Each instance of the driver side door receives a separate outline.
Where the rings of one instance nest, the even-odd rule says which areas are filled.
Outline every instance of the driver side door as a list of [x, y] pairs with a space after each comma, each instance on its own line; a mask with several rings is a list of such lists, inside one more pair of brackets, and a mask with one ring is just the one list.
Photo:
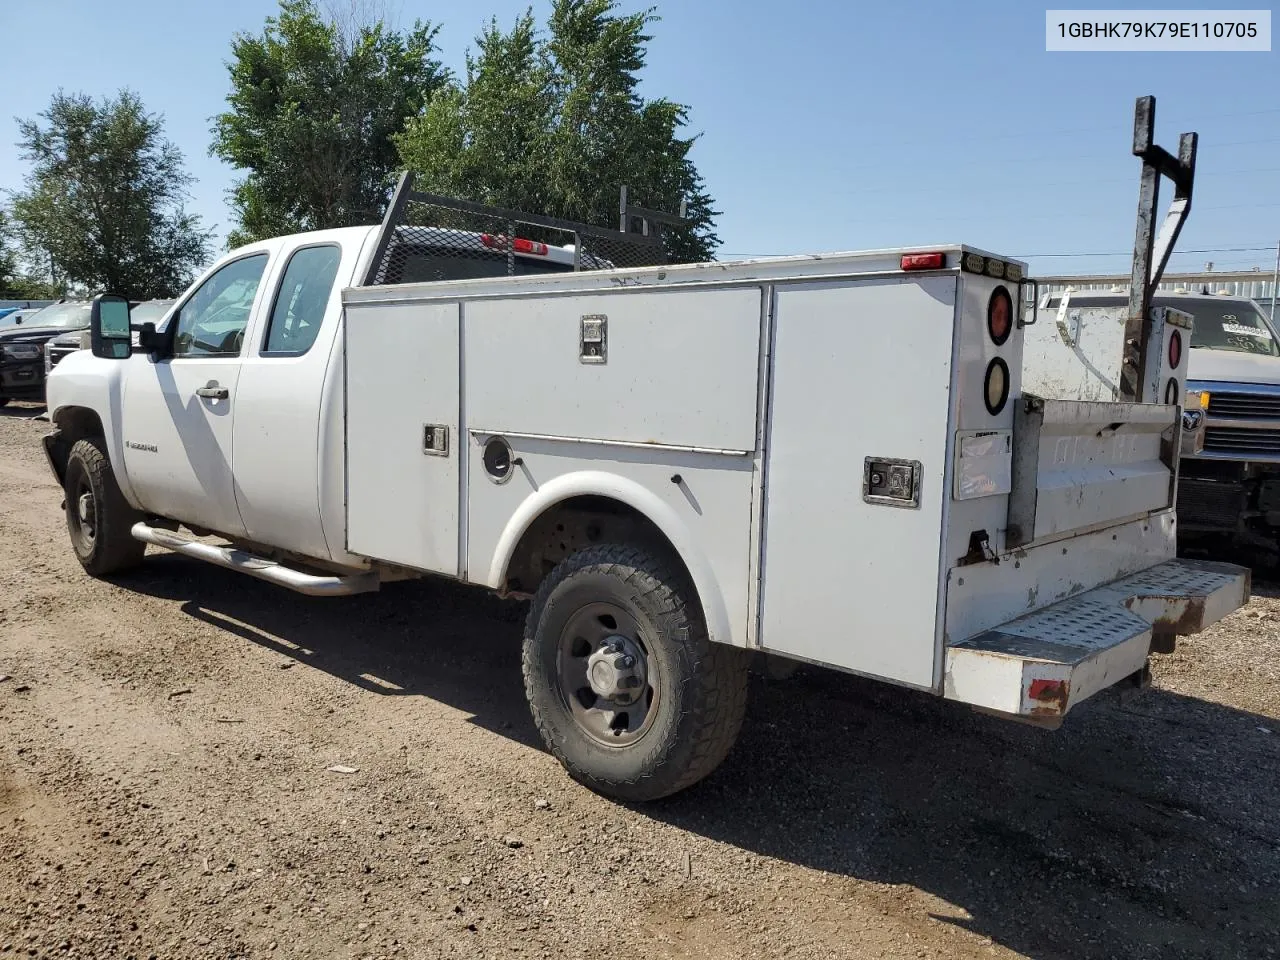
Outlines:
[[244, 536], [245, 528], [237, 508], [232, 467], [232, 428], [243, 348], [250, 324], [259, 307], [271, 253], [260, 249], [227, 262], [207, 277], [172, 314], [167, 327], [171, 337], [165, 356], [132, 365], [123, 397], [124, 460], [135, 494], [149, 512], [230, 536]]

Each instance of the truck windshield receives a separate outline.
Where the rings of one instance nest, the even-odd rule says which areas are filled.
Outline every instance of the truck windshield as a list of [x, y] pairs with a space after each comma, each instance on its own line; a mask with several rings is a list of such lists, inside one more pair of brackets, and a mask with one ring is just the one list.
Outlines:
[[1268, 356], [1280, 356], [1280, 350], [1273, 330], [1265, 318], [1250, 301], [1225, 299], [1219, 302], [1206, 298], [1186, 299], [1155, 297], [1155, 305], [1172, 307], [1190, 314], [1194, 317], [1192, 347], [1243, 352]]
[[31, 328], [54, 328], [71, 330], [86, 329], [89, 325], [91, 306], [90, 302], [71, 302], [51, 305], [25, 317], [21, 326]]

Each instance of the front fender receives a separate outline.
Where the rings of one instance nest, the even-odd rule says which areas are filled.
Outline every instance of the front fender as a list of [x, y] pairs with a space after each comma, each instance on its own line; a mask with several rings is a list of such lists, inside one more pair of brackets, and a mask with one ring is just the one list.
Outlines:
[[97, 415], [116, 482], [125, 498], [135, 509], [142, 509], [130, 481], [126, 467], [121, 426], [124, 388], [129, 364], [148, 361], [144, 355], [136, 355], [126, 360], [113, 360], [95, 357], [89, 350], [79, 350], [65, 356], [51, 372], [46, 383], [46, 405], [50, 422], [56, 426], [75, 410], [88, 410]]
[[[546, 482], [524, 499], [513, 513], [497, 543], [486, 581], [487, 586], [497, 590], [504, 583], [514, 553], [523, 535], [540, 516], [561, 502], [580, 496], [597, 496], [609, 498], [632, 508], [644, 516], [658, 528], [672, 545], [689, 572], [698, 595], [710, 639], [715, 642], [734, 643], [723, 592], [708, 558], [687, 525], [673, 508], [640, 483], [604, 471], [579, 471], [562, 475]], [[740, 646], [745, 638], [736, 638]]]

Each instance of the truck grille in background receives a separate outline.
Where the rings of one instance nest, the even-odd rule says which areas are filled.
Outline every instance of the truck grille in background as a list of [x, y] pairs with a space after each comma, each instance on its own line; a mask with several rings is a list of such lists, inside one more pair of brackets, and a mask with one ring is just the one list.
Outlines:
[[1280, 396], [1274, 396], [1255, 394], [1243, 394], [1219, 393], [1211, 391], [1208, 412], [1209, 417], [1216, 417], [1236, 419], [1258, 418], [1263, 419], [1280, 419]]
[[1257, 429], [1217, 427], [1211, 425], [1206, 429], [1204, 449], [1208, 451], [1231, 453], [1246, 457], [1251, 454], [1280, 455], [1280, 429]]
[[63, 357], [73, 352], [79, 348], [73, 347], [54, 347], [50, 346], [49, 352], [50, 367], [56, 366]]
[[1244, 490], [1239, 484], [1210, 481], [1179, 477], [1176, 508], [1179, 524], [1234, 528], [1244, 507]]

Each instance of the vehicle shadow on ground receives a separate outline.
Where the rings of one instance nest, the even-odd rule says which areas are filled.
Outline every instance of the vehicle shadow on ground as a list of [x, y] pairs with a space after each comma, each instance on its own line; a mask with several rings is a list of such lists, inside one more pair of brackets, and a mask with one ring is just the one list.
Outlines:
[[[675, 798], [634, 808], [636, 813], [714, 840], [840, 877], [915, 887], [955, 906], [937, 921], [964, 927], [1031, 958], [1213, 958], [1273, 956], [1280, 922], [1280, 811], [1276, 787], [1280, 756], [1280, 722], [1154, 688], [1131, 702], [1104, 695], [1078, 709], [1060, 731], [1046, 732], [979, 715], [931, 697], [827, 671], [807, 670], [784, 682], [753, 678], [749, 712], [739, 744], [710, 779]], [[188, 615], [379, 695], [425, 696], [469, 713], [477, 724], [538, 750], [543, 749], [525, 706], [519, 664], [520, 606], [445, 581], [389, 584], [377, 595], [315, 600], [181, 557], [160, 554], [118, 584], [148, 595], [181, 600]]]
[[45, 404], [12, 400], [0, 409], [0, 417], [16, 419], [32, 419], [43, 416], [47, 413]]

